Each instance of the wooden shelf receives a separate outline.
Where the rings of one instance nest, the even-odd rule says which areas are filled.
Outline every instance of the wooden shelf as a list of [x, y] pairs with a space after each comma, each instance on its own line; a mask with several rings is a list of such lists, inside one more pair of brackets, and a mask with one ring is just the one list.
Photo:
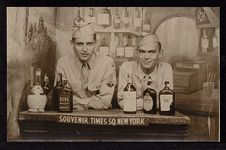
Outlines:
[[108, 29], [95, 29], [95, 32], [99, 33], [97, 32], [102, 33], [123, 33], [132, 34], [137, 36], [141, 36], [141, 33], [138, 32], [133, 30], [127, 29], [112, 29], [106, 28]]

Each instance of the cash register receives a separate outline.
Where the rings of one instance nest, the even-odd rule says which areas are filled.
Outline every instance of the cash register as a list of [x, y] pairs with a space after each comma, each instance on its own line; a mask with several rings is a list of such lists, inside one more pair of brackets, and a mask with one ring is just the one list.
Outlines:
[[206, 80], [207, 70], [207, 65], [205, 60], [203, 59], [200, 59], [196, 60], [189, 60], [177, 61], [174, 65], [173, 75], [174, 89], [176, 93], [190, 94], [191, 93], [197, 91], [202, 88], [203, 82], [207, 81]]

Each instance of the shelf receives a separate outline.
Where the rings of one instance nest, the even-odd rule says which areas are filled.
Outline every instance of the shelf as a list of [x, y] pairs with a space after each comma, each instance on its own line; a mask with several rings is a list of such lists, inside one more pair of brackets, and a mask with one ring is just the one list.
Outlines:
[[141, 36], [141, 33], [137, 32], [133, 30], [127, 29], [95, 29], [95, 32], [99, 33], [97, 32], [102, 33], [123, 33], [132, 34], [137, 36]]

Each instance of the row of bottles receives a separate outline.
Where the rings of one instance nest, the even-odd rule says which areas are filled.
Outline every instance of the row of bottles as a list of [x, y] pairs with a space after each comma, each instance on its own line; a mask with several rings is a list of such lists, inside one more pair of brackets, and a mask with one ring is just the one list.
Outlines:
[[[32, 87], [31, 91], [35, 91], [33, 90], [37, 87], [42, 91], [41, 95], [46, 95], [47, 99], [47, 101], [44, 110], [49, 111], [69, 112], [72, 112], [73, 110], [73, 93], [71, 88], [67, 80], [62, 80], [62, 75], [60, 72], [57, 77], [57, 82], [55, 87], [52, 87], [50, 84], [48, 75], [45, 72], [43, 75], [43, 81], [42, 78], [42, 72], [40, 67], [32, 67], [31, 72], [31, 87]], [[34, 72], [34, 77], [33, 75]]]
[[[217, 30], [215, 29], [213, 34], [212, 37], [208, 37], [209, 34], [206, 33], [211, 30], [205, 29], [201, 30], [204, 32], [202, 32], [201, 41], [201, 51], [203, 52], [207, 52], [211, 51], [216, 48], [218, 47], [218, 37]], [[210, 47], [210, 42], [212, 43], [212, 47]], [[210, 41], [211, 40], [213, 41]]]
[[[121, 57], [130, 58], [134, 57], [134, 52], [137, 40], [138, 39], [134, 36], [130, 35], [124, 35], [121, 33], [119, 33], [117, 46], [116, 47], [116, 57]], [[110, 48], [110, 44], [106, 39], [108, 38], [103, 37], [100, 43], [100, 53], [104, 55], [109, 56], [110, 54]]]
[[[168, 87], [169, 81], [165, 81], [165, 86], [159, 93], [159, 114], [162, 115], [174, 115], [175, 113], [175, 92]], [[124, 106], [123, 109], [124, 113], [136, 113], [137, 110], [136, 105], [137, 107], [136, 101], [137, 103], [136, 96], [136, 89], [134, 85], [133, 84], [133, 78], [131, 74], [129, 75], [128, 76], [128, 83], [126, 87], [124, 88], [123, 97]], [[152, 81], [151, 78], [149, 78], [147, 83], [147, 87], [146, 89], [143, 93], [143, 99], [144, 113], [152, 114], [156, 114], [157, 112], [157, 94], [155, 90], [151, 88]]]
[[80, 8], [78, 8], [77, 15], [76, 19], [75, 20], [76, 22], [85, 21], [89, 22], [94, 23], [104, 28], [108, 28], [108, 27], [116, 29], [133, 29], [138, 32], [146, 32], [150, 33], [151, 32], [151, 28], [150, 15], [148, 9], [149, 8], [137, 7], [133, 8], [121, 7], [106, 7], [102, 8], [90, 7], [86, 16], [83, 20], [83, 18], [80, 13]]

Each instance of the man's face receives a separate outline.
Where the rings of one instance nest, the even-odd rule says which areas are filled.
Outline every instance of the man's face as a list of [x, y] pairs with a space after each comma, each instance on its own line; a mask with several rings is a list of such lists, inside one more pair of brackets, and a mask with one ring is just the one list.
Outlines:
[[94, 41], [94, 36], [92, 35], [88, 36], [85, 36], [76, 38], [74, 42], [72, 43], [75, 54], [76, 54], [80, 61], [85, 62], [87, 62], [91, 57], [94, 51], [96, 44], [95, 39]]
[[152, 43], [142, 46], [140, 46], [137, 51], [138, 59], [139, 63], [141, 64], [141, 68], [146, 70], [150, 70], [154, 69], [154, 68], [156, 65], [159, 59], [159, 53], [160, 55], [159, 50], [160, 52], [159, 47], [160, 49], [159, 44], [160, 43]]

